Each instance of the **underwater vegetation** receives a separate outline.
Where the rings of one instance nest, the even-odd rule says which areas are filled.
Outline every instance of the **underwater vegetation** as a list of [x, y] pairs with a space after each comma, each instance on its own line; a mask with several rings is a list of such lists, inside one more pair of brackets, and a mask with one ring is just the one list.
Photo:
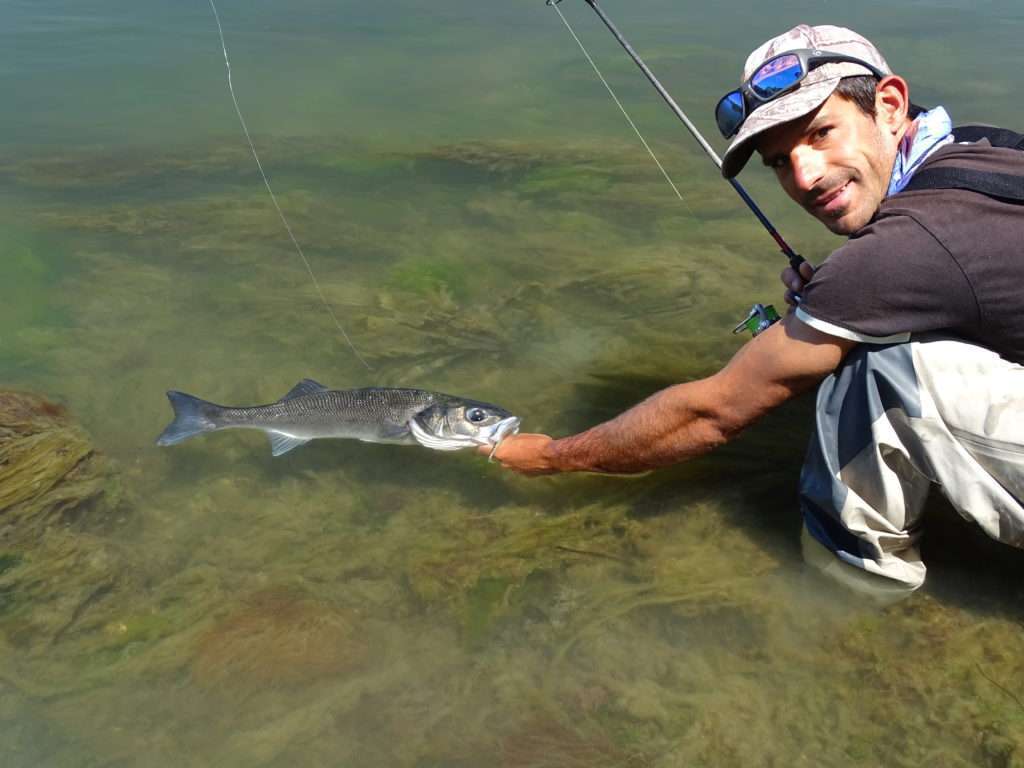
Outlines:
[[200, 636], [192, 669], [193, 678], [199, 686], [221, 685], [234, 688], [291, 685], [311, 682], [349, 670], [365, 656], [367, 651], [353, 621], [327, 603], [311, 599], [300, 591], [278, 587], [262, 590], [245, 597], [238, 608], [217, 622]]
[[0, 389], [0, 523], [4, 534], [0, 543], [0, 620], [4, 624], [6, 641], [31, 653], [61, 640], [75, 625], [85, 608], [116, 588], [121, 575], [118, 549], [102, 535], [127, 511], [114, 465], [95, 448], [91, 440], [62, 406], [35, 394]]
[[221, 433], [169, 453], [151, 445], [169, 416], [163, 391], [181, 387], [226, 402], [267, 402], [307, 375], [333, 386], [422, 386], [498, 402], [524, 418], [524, 429], [564, 433], [606, 418], [660, 387], [717, 369], [740, 343], [728, 332], [778, 273], [720, 180], [695, 176], [682, 186], [686, 207], [666, 193], [644, 155], [626, 146], [478, 141], [400, 150], [319, 140], [259, 138], [281, 201], [339, 318], [374, 369], [369, 373], [348, 353], [283, 235], [244, 150], [226, 142], [152, 152], [105, 151], [2, 158], [0, 175], [25, 194], [19, 216], [50, 236], [16, 252], [29, 292], [46, 300], [44, 314], [21, 308], [7, 317], [21, 342], [1, 350], [12, 387], [0, 395], [0, 763], [7, 765], [326, 765], [436, 767], [867, 765], [1021, 766], [1024, 762], [1024, 594], [1009, 585], [1020, 560], [1003, 563], [981, 587], [969, 574], [986, 568], [984, 556], [941, 562], [925, 591], [893, 606], [874, 606], [824, 583], [800, 561], [793, 493], [805, 439], [806, 402], [766, 422], [721, 454], [640, 478], [569, 477], [530, 481], [505, 475], [478, 457], [342, 442], [313, 445], [272, 461], [259, 435]]

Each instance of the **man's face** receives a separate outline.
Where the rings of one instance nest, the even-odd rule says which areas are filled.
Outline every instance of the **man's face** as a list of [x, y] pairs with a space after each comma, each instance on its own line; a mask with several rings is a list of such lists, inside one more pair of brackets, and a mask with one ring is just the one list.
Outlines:
[[848, 235], [863, 227], [873, 216], [886, 194], [901, 132], [889, 130], [889, 116], [884, 107], [875, 118], [863, 113], [855, 103], [837, 94], [833, 94], [818, 109], [805, 116], [765, 132], [756, 146], [766, 165], [772, 168], [787, 194], [835, 234]]

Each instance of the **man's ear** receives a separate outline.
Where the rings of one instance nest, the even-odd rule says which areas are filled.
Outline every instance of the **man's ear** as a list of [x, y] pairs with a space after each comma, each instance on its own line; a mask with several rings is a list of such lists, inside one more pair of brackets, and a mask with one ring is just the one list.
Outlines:
[[906, 122], [910, 106], [909, 87], [904, 79], [895, 75], [890, 75], [885, 77], [877, 84], [875, 98], [877, 119], [879, 126], [895, 135], [903, 128]]

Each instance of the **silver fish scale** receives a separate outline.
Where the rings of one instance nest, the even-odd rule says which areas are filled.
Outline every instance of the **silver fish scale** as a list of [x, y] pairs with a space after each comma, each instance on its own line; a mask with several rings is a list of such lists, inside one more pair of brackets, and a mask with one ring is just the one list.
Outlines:
[[454, 399], [448, 396], [416, 389], [364, 388], [349, 390], [328, 390], [294, 397], [267, 405], [244, 407], [226, 407], [214, 417], [220, 427], [247, 426], [277, 428], [291, 432], [288, 428], [303, 428], [322, 436], [339, 435], [339, 430], [356, 429], [359, 433], [377, 433], [404, 430], [411, 417], [434, 404]]

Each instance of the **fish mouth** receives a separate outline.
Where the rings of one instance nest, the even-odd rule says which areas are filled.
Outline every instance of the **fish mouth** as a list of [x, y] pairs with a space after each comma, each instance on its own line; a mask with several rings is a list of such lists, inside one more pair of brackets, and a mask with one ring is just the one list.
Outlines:
[[488, 457], [488, 463], [493, 462], [495, 453], [504, 439], [511, 434], [517, 434], [521, 421], [519, 417], [511, 416], [499, 422], [491, 434], [489, 442], [491, 443], [492, 449]]
[[485, 444], [493, 444], [496, 446], [508, 436], [512, 434], [516, 434], [519, 430], [521, 419], [515, 416], [511, 416], [499, 421], [486, 440]]
[[410, 432], [417, 443], [428, 448], [445, 451], [453, 451], [479, 445], [491, 445], [495, 450], [505, 437], [518, 431], [520, 423], [519, 417], [511, 416], [503, 419], [490, 428], [476, 435], [442, 436], [436, 435], [425, 429], [416, 418], [410, 419], [409, 424]]

